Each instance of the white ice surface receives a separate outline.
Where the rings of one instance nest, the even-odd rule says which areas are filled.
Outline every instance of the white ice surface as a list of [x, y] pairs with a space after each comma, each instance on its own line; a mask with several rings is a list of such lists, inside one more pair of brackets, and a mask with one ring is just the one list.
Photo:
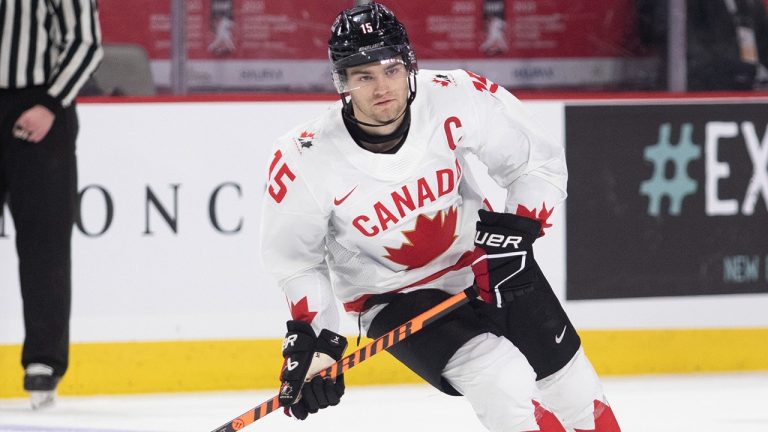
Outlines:
[[[604, 378], [607, 393], [624, 432], [768, 432], [768, 373], [761, 373], [633, 377], [629, 378]], [[262, 391], [240, 392], [197, 393], [128, 396], [60, 397], [55, 407], [39, 412], [31, 412], [25, 399], [0, 399], [0, 432], [153, 432], [210, 431], [272, 396], [272, 392]], [[334, 432], [348, 430], [362, 430], [368, 432], [415, 431], [460, 432], [484, 431], [467, 404], [462, 398], [448, 397], [425, 385], [409, 386], [349, 387], [341, 405], [317, 414], [302, 422], [285, 417], [281, 412], [273, 413], [249, 426], [243, 431], [316, 432]]]

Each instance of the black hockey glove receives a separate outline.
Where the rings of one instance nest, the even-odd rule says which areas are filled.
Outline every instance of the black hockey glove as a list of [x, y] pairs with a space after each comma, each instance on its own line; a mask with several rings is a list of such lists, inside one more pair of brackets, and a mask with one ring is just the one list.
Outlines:
[[283, 344], [283, 352], [284, 362], [280, 377], [281, 385], [279, 396], [280, 405], [286, 408], [286, 414], [291, 414], [298, 419], [303, 420], [311, 413], [316, 413], [319, 409], [337, 405], [345, 390], [343, 375], [339, 375], [335, 380], [329, 378], [325, 379], [314, 375], [333, 364], [341, 358], [347, 345], [346, 338], [324, 328], [317, 337], [309, 324], [303, 321], [291, 320], [287, 323], [287, 332]]
[[532, 290], [538, 274], [533, 268], [535, 263], [533, 255], [532, 245], [539, 234], [542, 225], [538, 221], [508, 213], [498, 213], [479, 210], [480, 219], [477, 223], [475, 241], [476, 253], [484, 253], [471, 265], [475, 276], [475, 287], [482, 299], [486, 302], [501, 307], [515, 298]]

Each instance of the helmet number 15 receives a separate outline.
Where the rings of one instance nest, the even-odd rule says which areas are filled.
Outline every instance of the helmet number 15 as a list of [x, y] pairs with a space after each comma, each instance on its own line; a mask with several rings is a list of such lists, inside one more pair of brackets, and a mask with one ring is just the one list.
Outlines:
[[[282, 154], [281, 150], [277, 150], [270, 165], [269, 172], [270, 183], [268, 187], [268, 194], [279, 204], [284, 198], [287, 192], [287, 187], [283, 177], [287, 176], [288, 180], [292, 182], [296, 178], [294, 173], [290, 169], [284, 161], [281, 164]], [[273, 173], [276, 166], [280, 165], [273, 177]]]
[[368, 22], [361, 24], [360, 27], [363, 34], [372, 33], [373, 31], [372, 23], [371, 22]]

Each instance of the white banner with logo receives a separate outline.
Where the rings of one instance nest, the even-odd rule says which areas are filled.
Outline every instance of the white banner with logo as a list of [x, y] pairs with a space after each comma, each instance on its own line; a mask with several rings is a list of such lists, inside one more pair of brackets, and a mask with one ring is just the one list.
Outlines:
[[[258, 217], [272, 141], [296, 124], [327, 110], [330, 102], [282, 103], [247, 103], [82, 104], [78, 107], [81, 124], [78, 150], [82, 221], [73, 234], [73, 288], [72, 335], [73, 341], [191, 339], [277, 336], [283, 332], [287, 311], [283, 295], [261, 268], [258, 251]], [[0, 343], [21, 342], [23, 331], [12, 220], [6, 218], [0, 244]]]
[[[282, 293], [261, 266], [258, 250], [259, 210], [272, 141], [295, 125], [328, 110], [330, 102], [231, 102], [205, 103], [83, 104], [79, 106], [81, 129], [78, 145], [82, 221], [73, 234], [73, 283], [72, 342], [252, 338], [282, 336], [288, 312]], [[582, 328], [613, 328], [673, 326], [707, 326], [718, 299], [577, 300], [566, 305], [575, 323]], [[0, 344], [19, 343], [24, 339], [12, 221], [6, 207], [0, 231]], [[555, 227], [536, 243], [536, 255], [557, 293], [565, 298], [565, 221], [563, 209], [552, 216]], [[563, 103], [559, 102], [525, 102], [555, 140], [564, 141]], [[732, 320], [732, 325], [768, 325], [766, 314], [746, 313]], [[493, 203], [500, 208], [504, 194], [486, 178], [482, 180]], [[356, 333], [354, 321], [345, 320], [345, 332]], [[729, 308], [737, 308], [738, 299], [730, 298]]]

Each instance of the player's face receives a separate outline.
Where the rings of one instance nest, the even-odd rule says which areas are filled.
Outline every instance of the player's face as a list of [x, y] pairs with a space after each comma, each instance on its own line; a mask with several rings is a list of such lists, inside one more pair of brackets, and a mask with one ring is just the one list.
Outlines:
[[351, 99], [354, 109], [355, 117], [363, 122], [383, 124], [396, 118], [403, 112], [406, 106], [409, 88], [408, 83], [409, 72], [401, 61], [386, 61], [379, 63], [371, 63], [350, 68], [346, 70], [348, 88], [354, 89], [350, 91]]

